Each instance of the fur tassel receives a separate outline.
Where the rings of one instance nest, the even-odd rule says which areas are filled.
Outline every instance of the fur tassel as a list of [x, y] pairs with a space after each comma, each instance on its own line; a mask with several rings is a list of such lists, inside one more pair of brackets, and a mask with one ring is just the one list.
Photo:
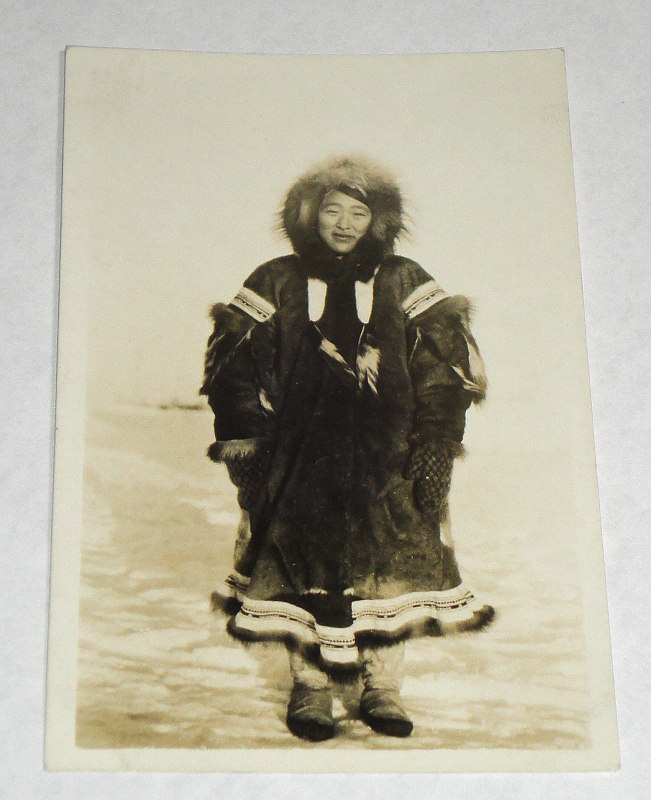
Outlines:
[[450, 366], [461, 379], [466, 390], [472, 394], [472, 401], [479, 404], [485, 399], [487, 390], [487, 381], [484, 364], [475, 339], [470, 329], [470, 324], [474, 309], [473, 305], [467, 297], [460, 295], [455, 295], [446, 297], [433, 305], [417, 317], [418, 328], [415, 345], [410, 358], [412, 358], [419, 341], [422, 337], [421, 330], [428, 336], [428, 328], [435, 330], [437, 325], [443, 328], [454, 326], [461, 330], [467, 345], [469, 364], [469, 375], [460, 365], [451, 363]]
[[347, 366], [347, 363], [335, 345], [330, 340], [323, 336], [320, 346], [320, 348], [324, 354], [341, 364]]
[[319, 332], [322, 338], [318, 348], [325, 358], [326, 362], [347, 385], [353, 386], [357, 386], [357, 376], [343, 357], [334, 343]]
[[267, 440], [261, 437], [246, 439], [237, 439], [222, 441], [217, 441], [213, 443], [208, 447], [207, 452], [208, 457], [213, 461], [217, 463], [249, 458], [257, 454], [266, 446]]
[[487, 390], [487, 381], [484, 364], [476, 342], [468, 326], [464, 323], [463, 328], [464, 335], [468, 347], [469, 355], [470, 378], [473, 385], [471, 391], [473, 391], [473, 402], [480, 403], [485, 399]]
[[380, 359], [380, 349], [365, 342], [360, 349], [357, 359], [357, 368], [359, 387], [361, 388], [366, 382], [374, 395], [378, 397], [378, 383]]
[[272, 404], [264, 388], [260, 388], [258, 394], [258, 398], [261, 406], [264, 411], [270, 414], [274, 414], [274, 409]]

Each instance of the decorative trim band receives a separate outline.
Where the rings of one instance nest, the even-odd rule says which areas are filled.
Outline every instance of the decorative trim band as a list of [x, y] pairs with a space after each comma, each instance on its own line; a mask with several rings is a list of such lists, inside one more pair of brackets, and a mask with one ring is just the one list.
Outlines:
[[237, 571], [233, 571], [230, 575], [219, 584], [213, 593], [213, 597], [217, 596], [221, 601], [228, 600], [236, 600], [240, 602], [244, 600], [246, 591], [250, 582], [250, 578], [242, 575]]
[[272, 316], [275, 311], [274, 306], [264, 298], [260, 296], [252, 290], [246, 287], [242, 287], [238, 292], [231, 302], [231, 305], [246, 313], [258, 322], [264, 322]]
[[413, 290], [402, 303], [402, 307], [407, 316], [412, 319], [422, 313], [449, 296], [436, 281], [430, 280]]
[[287, 602], [240, 597], [243, 605], [234, 619], [234, 631], [257, 638], [273, 638], [292, 637], [305, 645], [318, 645], [324, 662], [333, 666], [354, 665], [359, 657], [356, 641], [357, 634], [377, 633], [384, 635], [396, 635], [409, 628], [431, 620], [436, 621], [443, 633], [471, 626], [478, 614], [482, 625], [491, 615], [490, 608], [481, 604], [472, 592], [461, 584], [451, 590], [409, 593], [395, 598], [352, 601], [351, 605], [353, 621], [346, 629], [319, 625], [312, 614], [304, 609]]

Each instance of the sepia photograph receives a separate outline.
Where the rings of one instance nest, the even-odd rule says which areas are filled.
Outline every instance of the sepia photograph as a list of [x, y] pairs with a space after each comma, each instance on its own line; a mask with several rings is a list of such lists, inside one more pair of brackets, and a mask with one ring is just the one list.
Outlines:
[[59, 333], [46, 746], [47, 768], [55, 770], [434, 772], [615, 770], [619, 760], [591, 412], [564, 57], [562, 50], [399, 56], [274, 56], [72, 47], [66, 51]]

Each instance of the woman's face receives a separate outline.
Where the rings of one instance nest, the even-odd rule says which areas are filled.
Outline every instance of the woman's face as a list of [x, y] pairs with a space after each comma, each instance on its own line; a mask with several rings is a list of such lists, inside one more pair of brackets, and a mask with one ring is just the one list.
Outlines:
[[318, 214], [318, 230], [319, 234], [328, 247], [339, 254], [345, 254], [351, 252], [367, 231], [370, 225], [372, 216], [370, 208], [360, 201], [338, 190], [332, 190], [325, 196], [320, 206]]

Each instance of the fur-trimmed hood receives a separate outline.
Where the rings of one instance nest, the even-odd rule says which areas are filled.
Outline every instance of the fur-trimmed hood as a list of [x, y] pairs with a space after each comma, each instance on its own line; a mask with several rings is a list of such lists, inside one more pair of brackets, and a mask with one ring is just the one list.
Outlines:
[[362, 156], [346, 156], [333, 158], [314, 167], [299, 178], [287, 193], [281, 214], [281, 226], [290, 241], [296, 253], [303, 255], [309, 252], [319, 240], [317, 229], [317, 219], [319, 207], [326, 194], [332, 190], [352, 191], [370, 207], [372, 214], [371, 226], [365, 237], [366, 243], [380, 256], [392, 252], [395, 240], [405, 228], [402, 196], [394, 177], [383, 168]]

